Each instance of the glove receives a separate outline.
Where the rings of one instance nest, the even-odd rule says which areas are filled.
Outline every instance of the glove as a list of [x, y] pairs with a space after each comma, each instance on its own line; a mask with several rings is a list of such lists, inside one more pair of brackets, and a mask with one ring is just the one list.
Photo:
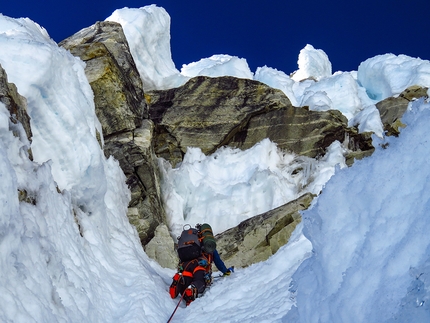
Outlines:
[[229, 276], [233, 271], [234, 273], [234, 266], [231, 267], [227, 269], [227, 271], [222, 275], [225, 276]]
[[231, 273], [234, 273], [234, 266], [231, 266], [231, 267], [227, 269], [227, 270], [224, 274], [223, 276], [230, 276]]

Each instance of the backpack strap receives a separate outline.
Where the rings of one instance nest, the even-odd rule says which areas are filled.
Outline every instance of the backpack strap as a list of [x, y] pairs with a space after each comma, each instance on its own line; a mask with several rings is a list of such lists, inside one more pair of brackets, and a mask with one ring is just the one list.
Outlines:
[[213, 255], [210, 253], [204, 253], [206, 252], [202, 253], [202, 257], [207, 260], [208, 264], [211, 264], [213, 261]]
[[189, 277], [193, 278], [193, 277], [195, 273], [196, 272], [200, 270], [206, 271], [206, 268], [200, 265], [199, 264], [197, 259], [196, 259], [186, 263], [185, 266], [182, 271], [182, 275], [185, 277]]
[[182, 274], [182, 276], [188, 277], [192, 278], [193, 277], [193, 273], [192, 273], [189, 271], [183, 271]]
[[201, 270], [206, 271], [206, 268], [202, 266], [198, 266], [193, 270], [193, 274], [198, 271]]

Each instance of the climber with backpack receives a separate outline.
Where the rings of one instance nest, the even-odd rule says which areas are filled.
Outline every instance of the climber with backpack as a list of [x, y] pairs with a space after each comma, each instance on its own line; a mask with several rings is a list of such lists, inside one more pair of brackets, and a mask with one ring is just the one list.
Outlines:
[[216, 249], [216, 243], [212, 229], [209, 224], [197, 224], [195, 229], [189, 225], [185, 225], [182, 233], [178, 240], [178, 244], [177, 251], [179, 258], [178, 272], [174, 275], [172, 284], [169, 291], [172, 298], [176, 298], [180, 293], [185, 301], [187, 306], [199, 296], [203, 294], [206, 288], [212, 284], [212, 263], [214, 263], [218, 270], [225, 276], [230, 275], [234, 267], [227, 268], [221, 259]]

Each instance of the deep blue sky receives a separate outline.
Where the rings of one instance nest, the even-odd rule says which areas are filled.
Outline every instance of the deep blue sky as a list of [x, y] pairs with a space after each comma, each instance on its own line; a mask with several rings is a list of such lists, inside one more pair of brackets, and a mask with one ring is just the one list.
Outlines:
[[194, 61], [217, 54], [228, 54], [246, 59], [253, 73], [257, 67], [266, 65], [290, 73], [297, 69], [297, 59], [300, 50], [308, 43], [326, 52], [333, 66], [333, 72], [340, 70], [344, 71], [357, 70], [359, 64], [368, 58], [385, 53], [403, 54], [430, 60], [430, 0], [359, 0], [355, 1], [321, 0], [269, 0], [263, 1], [243, 0], [160, 0], [156, 1], [114, 0], [63, 1], [59, 0], [4, 0], [0, 5], [0, 12], [9, 17], [28, 17], [45, 28], [53, 39], [58, 42], [80, 30], [108, 17], [116, 9], [125, 7], [136, 8], [155, 3], [160, 7], [164, 7], [171, 17], [171, 44], [172, 56], [177, 68]]

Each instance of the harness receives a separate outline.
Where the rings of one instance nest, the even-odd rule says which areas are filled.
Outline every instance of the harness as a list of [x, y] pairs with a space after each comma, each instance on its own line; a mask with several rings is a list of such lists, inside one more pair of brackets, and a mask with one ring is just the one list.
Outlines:
[[[198, 271], [205, 271], [205, 281], [206, 285], [210, 285], [212, 282], [212, 264], [213, 258], [212, 254], [203, 253], [200, 257], [191, 261], [185, 262], [180, 264], [178, 270], [182, 275], [182, 277], [188, 277], [193, 278], [195, 273]], [[185, 264], [185, 267], [182, 266]]]

